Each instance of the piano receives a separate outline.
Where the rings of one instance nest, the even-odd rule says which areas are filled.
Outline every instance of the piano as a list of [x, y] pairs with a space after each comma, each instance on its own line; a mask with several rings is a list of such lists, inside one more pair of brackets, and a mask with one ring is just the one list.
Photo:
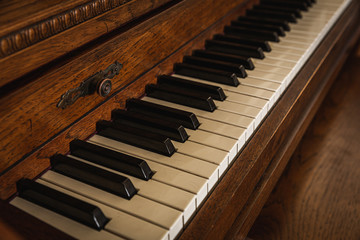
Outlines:
[[1, 226], [11, 239], [104, 239], [244, 239], [284, 169], [288, 161], [359, 36], [359, 0], [237, 0], [233, 1], [217, 0], [128, 0], [77, 0], [73, 1], [16, 1], [1, 4], [0, 56], [1, 128], [0, 168]]

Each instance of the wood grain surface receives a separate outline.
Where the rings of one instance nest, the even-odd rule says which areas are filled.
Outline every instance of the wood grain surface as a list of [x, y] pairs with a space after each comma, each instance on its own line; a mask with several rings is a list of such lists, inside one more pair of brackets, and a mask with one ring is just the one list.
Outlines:
[[267, 239], [289, 239], [293, 240], [308, 239], [328, 240], [337, 239], [356, 240], [360, 239], [360, 133], [360, 44], [354, 56], [348, 60], [317, 114], [295, 152], [287, 168], [251, 230], [248, 236], [254, 240]]
[[[25, 79], [21, 87], [12, 91], [0, 95], [0, 120], [2, 124], [0, 128], [0, 174], [23, 158], [27, 157], [35, 148], [40, 148], [42, 144], [100, 105], [116, 95], [123, 89], [160, 62], [204, 31], [211, 25], [219, 21], [233, 9], [248, 1], [238, 0], [222, 6], [226, 0], [187, 0], [159, 13], [151, 18], [143, 21], [128, 29], [124, 29], [103, 42], [100, 41], [77, 54], [72, 55], [59, 64], [41, 70]], [[124, 66], [119, 75], [112, 79], [113, 89], [109, 97], [105, 99], [95, 94], [80, 99], [74, 104], [63, 110], [56, 107], [61, 95], [70, 89], [78, 87], [83, 81], [97, 72], [105, 69], [117, 60]], [[67, 36], [62, 43], [56, 42], [60, 46], [65, 42], [69, 43], [74, 41], [74, 36]], [[113, 102], [112, 108], [119, 107], [119, 102]], [[43, 57], [52, 51], [43, 51]], [[193, 21], [192, 16], [196, 16], [198, 21]], [[212, 8], [201, 8], [213, 4]], [[88, 128], [88, 135], [94, 130]], [[32, 65], [33, 63], [25, 61], [26, 64]], [[173, 70], [169, 67], [167, 74]], [[4, 67], [0, 60], [0, 66]]]

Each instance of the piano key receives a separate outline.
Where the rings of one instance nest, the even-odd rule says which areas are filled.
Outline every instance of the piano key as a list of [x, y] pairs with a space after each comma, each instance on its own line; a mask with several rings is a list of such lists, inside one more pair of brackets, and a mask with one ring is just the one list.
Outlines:
[[[280, 92], [276, 92], [259, 88], [252, 87], [240, 84], [238, 87], [234, 87], [216, 83], [218, 86], [223, 88], [223, 89], [228, 91], [242, 94], [256, 97], [262, 99], [268, 100], [269, 102], [269, 107], [271, 108], [279, 96]], [[198, 82], [206, 82], [205, 80], [194, 78], [188, 78], [190, 77], [175, 74], [174, 76], [187, 79]], [[245, 127], [240, 125], [239, 125], [241, 127]]]
[[[237, 152], [237, 141], [220, 135], [215, 136], [213, 133], [211, 137], [207, 132], [200, 130], [193, 131], [195, 130], [188, 129], [187, 131], [191, 131], [191, 137], [188, 139], [191, 141], [226, 151], [229, 151], [230, 156], [234, 156]], [[164, 129], [170, 124], [176, 125], [176, 122], [168, 122], [161, 124], [161, 118], [156, 118], [151, 120], [147, 120], [143, 118], [133, 118], [132, 121], [139, 121], [139, 128], [147, 128], [151, 127], [153, 131], [157, 131], [156, 127], [157, 128]], [[123, 116], [126, 114], [126, 111], [122, 111], [118, 110], [119, 115], [121, 112]], [[183, 143], [185, 144], [180, 144], [181, 148], [185, 145], [190, 145], [187, 143]], [[179, 129], [179, 126], [176, 126], [175, 129]], [[181, 150], [179, 147], [178, 151], [181, 152]], [[145, 120], [140, 123], [141, 120]], [[155, 121], [158, 124], [154, 124]], [[166, 135], [169, 137], [171, 136]]]
[[259, 108], [268, 110], [268, 106], [269, 104], [267, 100], [262, 99], [254, 97], [241, 94], [227, 91], [226, 92], [227, 96], [228, 94], [228, 101], [233, 102], [241, 103], [242, 104], [252, 106]]
[[288, 6], [286, 7], [298, 8], [304, 11], [308, 11], [308, 7], [306, 3], [300, 2], [291, 2], [287, 0], [262, 0], [261, 3], [266, 3], [270, 4], [275, 7]]
[[193, 56], [203, 57], [211, 59], [217, 60], [234, 63], [240, 64], [244, 66], [246, 70], [247, 69], [254, 69], [254, 66], [252, 61], [251, 58], [247, 57], [238, 56], [236, 55], [223, 53], [207, 50], [194, 50], [192, 53]]
[[[241, 83], [241, 84], [246, 86], [250, 86], [267, 90], [276, 91], [281, 87], [281, 83], [272, 81], [268, 81], [266, 80], [249, 77], [247, 78], [242, 80]], [[258, 99], [261, 100], [263, 99]]]
[[254, 71], [249, 73], [249, 77], [257, 79], [260, 79], [269, 81], [277, 83], [281, 83], [280, 84], [284, 82], [284, 79], [286, 75], [280, 73], [266, 72], [256, 71]]
[[197, 129], [199, 125], [199, 123], [196, 117], [196, 115], [190, 112], [183, 111], [163, 106], [157, 105], [137, 99], [128, 99], [126, 103], [126, 106], [128, 110], [144, 113], [145, 113], [150, 116], [154, 115], [159, 114], [161, 113], [163, 118], [166, 120], [167, 119], [175, 119], [182, 125], [187, 128], [193, 129]]
[[239, 21], [232, 21], [231, 24], [231, 26], [235, 26], [242, 27], [250, 29], [256, 29], [268, 31], [275, 32], [279, 35], [277, 36], [285, 36], [285, 34], [284, 29], [280, 26], [265, 24], [250, 23], [246, 23]]
[[289, 21], [287, 22], [297, 23], [297, 20], [295, 15], [291, 13], [285, 13], [277, 11], [266, 10], [250, 9], [246, 11], [246, 15], [249, 16], [262, 16], [275, 19], [279, 19]]
[[183, 63], [178, 63], [174, 64], [174, 72], [180, 74], [194, 77], [198, 77], [206, 79], [213, 82], [221, 83], [233, 86], [237, 86], [239, 84], [237, 79], [238, 75], [234, 73], [209, 68], [201, 67]]
[[[87, 202], [91, 204], [95, 204], [101, 208], [105, 215], [111, 219], [105, 227], [103, 233], [113, 233], [119, 236], [125, 237], [127, 239], [151, 239], [156, 240], [160, 239], [167, 240], [169, 239], [168, 232], [163, 228], [126, 213], [110, 207], [103, 204], [90, 199], [76, 193], [60, 187], [44, 180], [38, 178], [37, 182], [38, 182], [49, 187]], [[107, 239], [105, 236], [98, 239]]]
[[[273, 72], [282, 74], [286, 76], [287, 75], [291, 72], [291, 69], [286, 67], [282, 67], [272, 66], [267, 64], [261, 63], [263, 62], [259, 62], [255, 65], [257, 66], [257, 71]], [[240, 79], [240, 83], [242, 82]], [[246, 80], [245, 78], [244, 80]]]
[[244, 145], [247, 138], [246, 135], [246, 129], [244, 128], [235, 126], [220, 122], [199, 117], [200, 122], [201, 120], [201, 125], [199, 129], [209, 132], [214, 133], [238, 140], [238, 150], [240, 150], [243, 146]]
[[[138, 190], [138, 195], [144, 197], [171, 207], [183, 212], [184, 224], [188, 221], [195, 211], [196, 207], [196, 196], [189, 192], [155, 180], [153, 179], [146, 181], [129, 176], [125, 174], [125, 177], [129, 178]], [[122, 174], [117, 171], [86, 161], [87, 160], [76, 158], [80, 161], [106, 171], [116, 174]], [[49, 173], [47, 172], [45, 175]]]
[[111, 172], [104, 170], [66, 156], [58, 154], [51, 157], [50, 159], [52, 170], [67, 176], [78, 180], [114, 194], [123, 197], [130, 200], [132, 196], [136, 194], [137, 191], [134, 186], [131, 180], [123, 175], [115, 174]]
[[146, 180], [150, 179], [153, 173], [146, 161], [133, 157], [128, 156], [117, 152], [112, 151], [96, 145], [79, 140], [74, 140], [70, 142], [70, 151], [72, 155], [88, 160], [93, 162], [128, 174]]
[[144, 97], [143, 100], [158, 104], [159, 104], [170, 107], [181, 109], [187, 111], [193, 111], [196, 115], [201, 116], [204, 118], [206, 118], [221, 122], [226, 123], [233, 125], [247, 128], [248, 134], [249, 137], [252, 133], [248, 128], [248, 121], [250, 118], [253, 126], [253, 127], [249, 129], [253, 129], [253, 128], [255, 124], [255, 119], [247, 116], [239, 115], [234, 113], [222, 111], [218, 110], [211, 113], [202, 110], [194, 109], [184, 106], [172, 103], [167, 102], [160, 100], [147, 97]]
[[211, 112], [212, 112], [217, 108], [212, 98], [208, 94], [204, 94], [200, 92], [195, 93], [188, 91], [185, 89], [174, 86], [162, 84], [163, 85], [148, 84], [145, 89], [146, 95], [152, 97], [181, 104]]
[[229, 152], [229, 159], [233, 159], [237, 153], [238, 151], [237, 139], [233, 139], [225, 136], [212, 133], [198, 129], [199, 130], [192, 130], [188, 129], [188, 131], [190, 135], [190, 141], [205, 145], [225, 151]]
[[96, 128], [99, 135], [105, 136], [116, 140], [125, 142], [129, 144], [145, 148], [151, 151], [157, 152], [166, 156], [170, 156], [176, 151], [170, 139], [165, 136], [138, 129], [133, 127], [127, 126], [125, 127], [120, 125], [116, 125], [110, 122], [106, 121], [100, 121], [96, 123]]
[[[240, 44], [248, 45], [252, 46], [259, 47], [264, 51], [269, 52], [271, 51], [271, 48], [268, 41], [264, 41], [246, 38], [246, 37], [231, 35], [227, 35], [217, 34], [213, 36], [214, 41], [215, 40], [226, 41], [235, 43]], [[236, 23], [233, 24], [233, 21], [232, 24], [234, 25], [236, 25]]]
[[123, 143], [97, 135], [93, 135], [89, 140], [89, 142], [109, 148], [109, 149], [145, 159], [156, 173], [153, 177], [156, 180], [181, 189], [188, 191], [197, 195], [197, 207], [205, 198], [208, 190], [212, 188], [218, 179], [220, 171], [224, 171], [225, 166], [221, 166], [188, 156], [176, 152], [170, 159], [162, 155], [155, 153]]
[[91, 186], [57, 173], [49, 171], [47, 175], [43, 175], [41, 179], [68, 190], [79, 194], [83, 196], [94, 200], [110, 207], [114, 208], [150, 222], [166, 229], [169, 231], [170, 238], [174, 238], [183, 228], [183, 214], [179, 211], [173, 208], [161, 204], [143, 197], [136, 195], [130, 200], [127, 200], [107, 192]]
[[237, 35], [250, 38], [251, 39], [255, 39], [265, 41], [279, 42], [279, 37], [277, 33], [272, 31], [260, 30], [253, 29], [253, 30], [248, 29], [243, 27], [229, 26], [225, 26], [224, 29], [224, 33], [226, 34], [233, 35]]
[[[296, 55], [300, 56], [304, 55], [306, 51], [302, 49], [288, 48], [290, 47], [283, 46], [280, 44], [274, 44], [271, 46], [275, 47], [273, 49], [274, 53], [282, 52], [284, 53]], [[270, 52], [267, 56], [271, 56]], [[259, 71], [260, 70], [262, 69], [258, 67]]]
[[194, 65], [221, 70], [229, 72], [233, 72], [239, 76], [244, 77], [246, 76], [245, 68], [241, 65], [239, 64], [235, 64], [222, 61], [209, 59], [201, 57], [193, 56], [186, 56], [183, 58], [183, 62], [189, 64]]
[[35, 182], [28, 179], [23, 179], [17, 182], [17, 187], [20, 197], [32, 202], [57, 213], [84, 224], [94, 229], [99, 230], [103, 229], [109, 220], [102, 212], [98, 207], [52, 189], [41, 184]]
[[261, 16], [241, 16], [237, 18], [240, 21], [244, 21], [252, 23], [266, 24], [270, 24], [278, 26], [280, 26], [286, 31], [290, 31], [291, 28], [288, 22], [289, 21], [283, 20], [268, 18]]
[[278, 12], [290, 13], [294, 14], [294, 16], [298, 18], [302, 18], [302, 14], [300, 9], [298, 8], [294, 8], [283, 6], [274, 6], [270, 4], [262, 3], [262, 4], [254, 6], [254, 9], [273, 10], [280, 11]]
[[208, 94], [214, 99], [219, 100], [223, 100], [227, 99], [222, 89], [218, 87], [212, 85], [199, 83], [195, 83], [195, 82], [179, 78], [176, 78], [172, 76], [166, 75], [160, 75], [162, 76], [158, 76], [157, 81], [158, 79], [158, 84], [168, 84], [183, 88], [185, 88], [189, 90], [194, 90], [203, 92]]
[[12, 205], [37, 218], [77, 239], [92, 240], [104, 239], [115, 240], [121, 240], [124, 239], [111, 233], [106, 231], [98, 231], [77, 222], [54, 212], [19, 197], [14, 198], [11, 202]]
[[258, 61], [255, 59], [253, 59], [254, 65], [261, 64], [272, 66], [285, 68], [292, 69], [296, 64], [296, 62], [290, 61], [286, 61], [279, 59], [274, 59], [267, 57], [262, 61]]
[[117, 124], [132, 125], [136, 126], [138, 128], [142, 128], [152, 132], [156, 132], [161, 134], [167, 136], [173, 140], [181, 142], [185, 142], [189, 137], [185, 129], [181, 124], [177, 123], [173, 123], [168, 121], [164, 121], [163, 119], [150, 117], [146, 115], [135, 112], [122, 110], [123, 109], [117, 109], [112, 111], [112, 117], [113, 121]]
[[[216, 40], [206, 40], [205, 43], [205, 49], [207, 50], [219, 52], [229, 54], [237, 55], [246, 57], [250, 57], [262, 59], [264, 58], [264, 55], [262, 50], [261, 47], [252, 46], [224, 41]], [[231, 27], [234, 28], [236, 27]]]

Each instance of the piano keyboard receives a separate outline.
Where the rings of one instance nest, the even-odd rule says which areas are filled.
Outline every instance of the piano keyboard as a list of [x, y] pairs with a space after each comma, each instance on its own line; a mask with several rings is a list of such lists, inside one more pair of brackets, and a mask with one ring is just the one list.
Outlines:
[[[147, 87], [147, 95], [140, 100], [129, 100], [126, 110], [113, 111], [113, 121], [98, 123], [97, 133], [88, 139], [87, 144], [77, 139], [71, 143], [69, 156], [52, 168], [34, 182], [42, 185], [19, 184], [19, 196], [12, 200], [11, 204], [78, 239], [175, 239], [183, 229], [260, 124], [347, 6], [351, 0], [288, 1], [283, 8], [278, 0], [263, 0], [261, 5], [247, 12], [246, 17], [241, 17], [225, 29], [225, 35], [216, 35], [213, 40], [207, 42], [204, 50], [195, 50], [192, 56], [184, 57], [184, 62], [175, 66], [173, 76], [160, 77], [157, 85]], [[88, 204], [87, 208], [76, 208]], [[70, 199], [64, 203], [61, 199]], [[75, 202], [80, 205], [70, 206]]]

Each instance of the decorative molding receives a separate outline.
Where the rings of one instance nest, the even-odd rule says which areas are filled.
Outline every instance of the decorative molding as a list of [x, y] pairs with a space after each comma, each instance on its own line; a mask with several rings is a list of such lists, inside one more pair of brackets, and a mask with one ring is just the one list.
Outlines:
[[0, 39], [0, 58], [3, 58], [32, 45], [81, 23], [122, 5], [132, 0], [94, 0], [72, 9], [51, 17], [47, 19], [13, 32], [1, 38]]

